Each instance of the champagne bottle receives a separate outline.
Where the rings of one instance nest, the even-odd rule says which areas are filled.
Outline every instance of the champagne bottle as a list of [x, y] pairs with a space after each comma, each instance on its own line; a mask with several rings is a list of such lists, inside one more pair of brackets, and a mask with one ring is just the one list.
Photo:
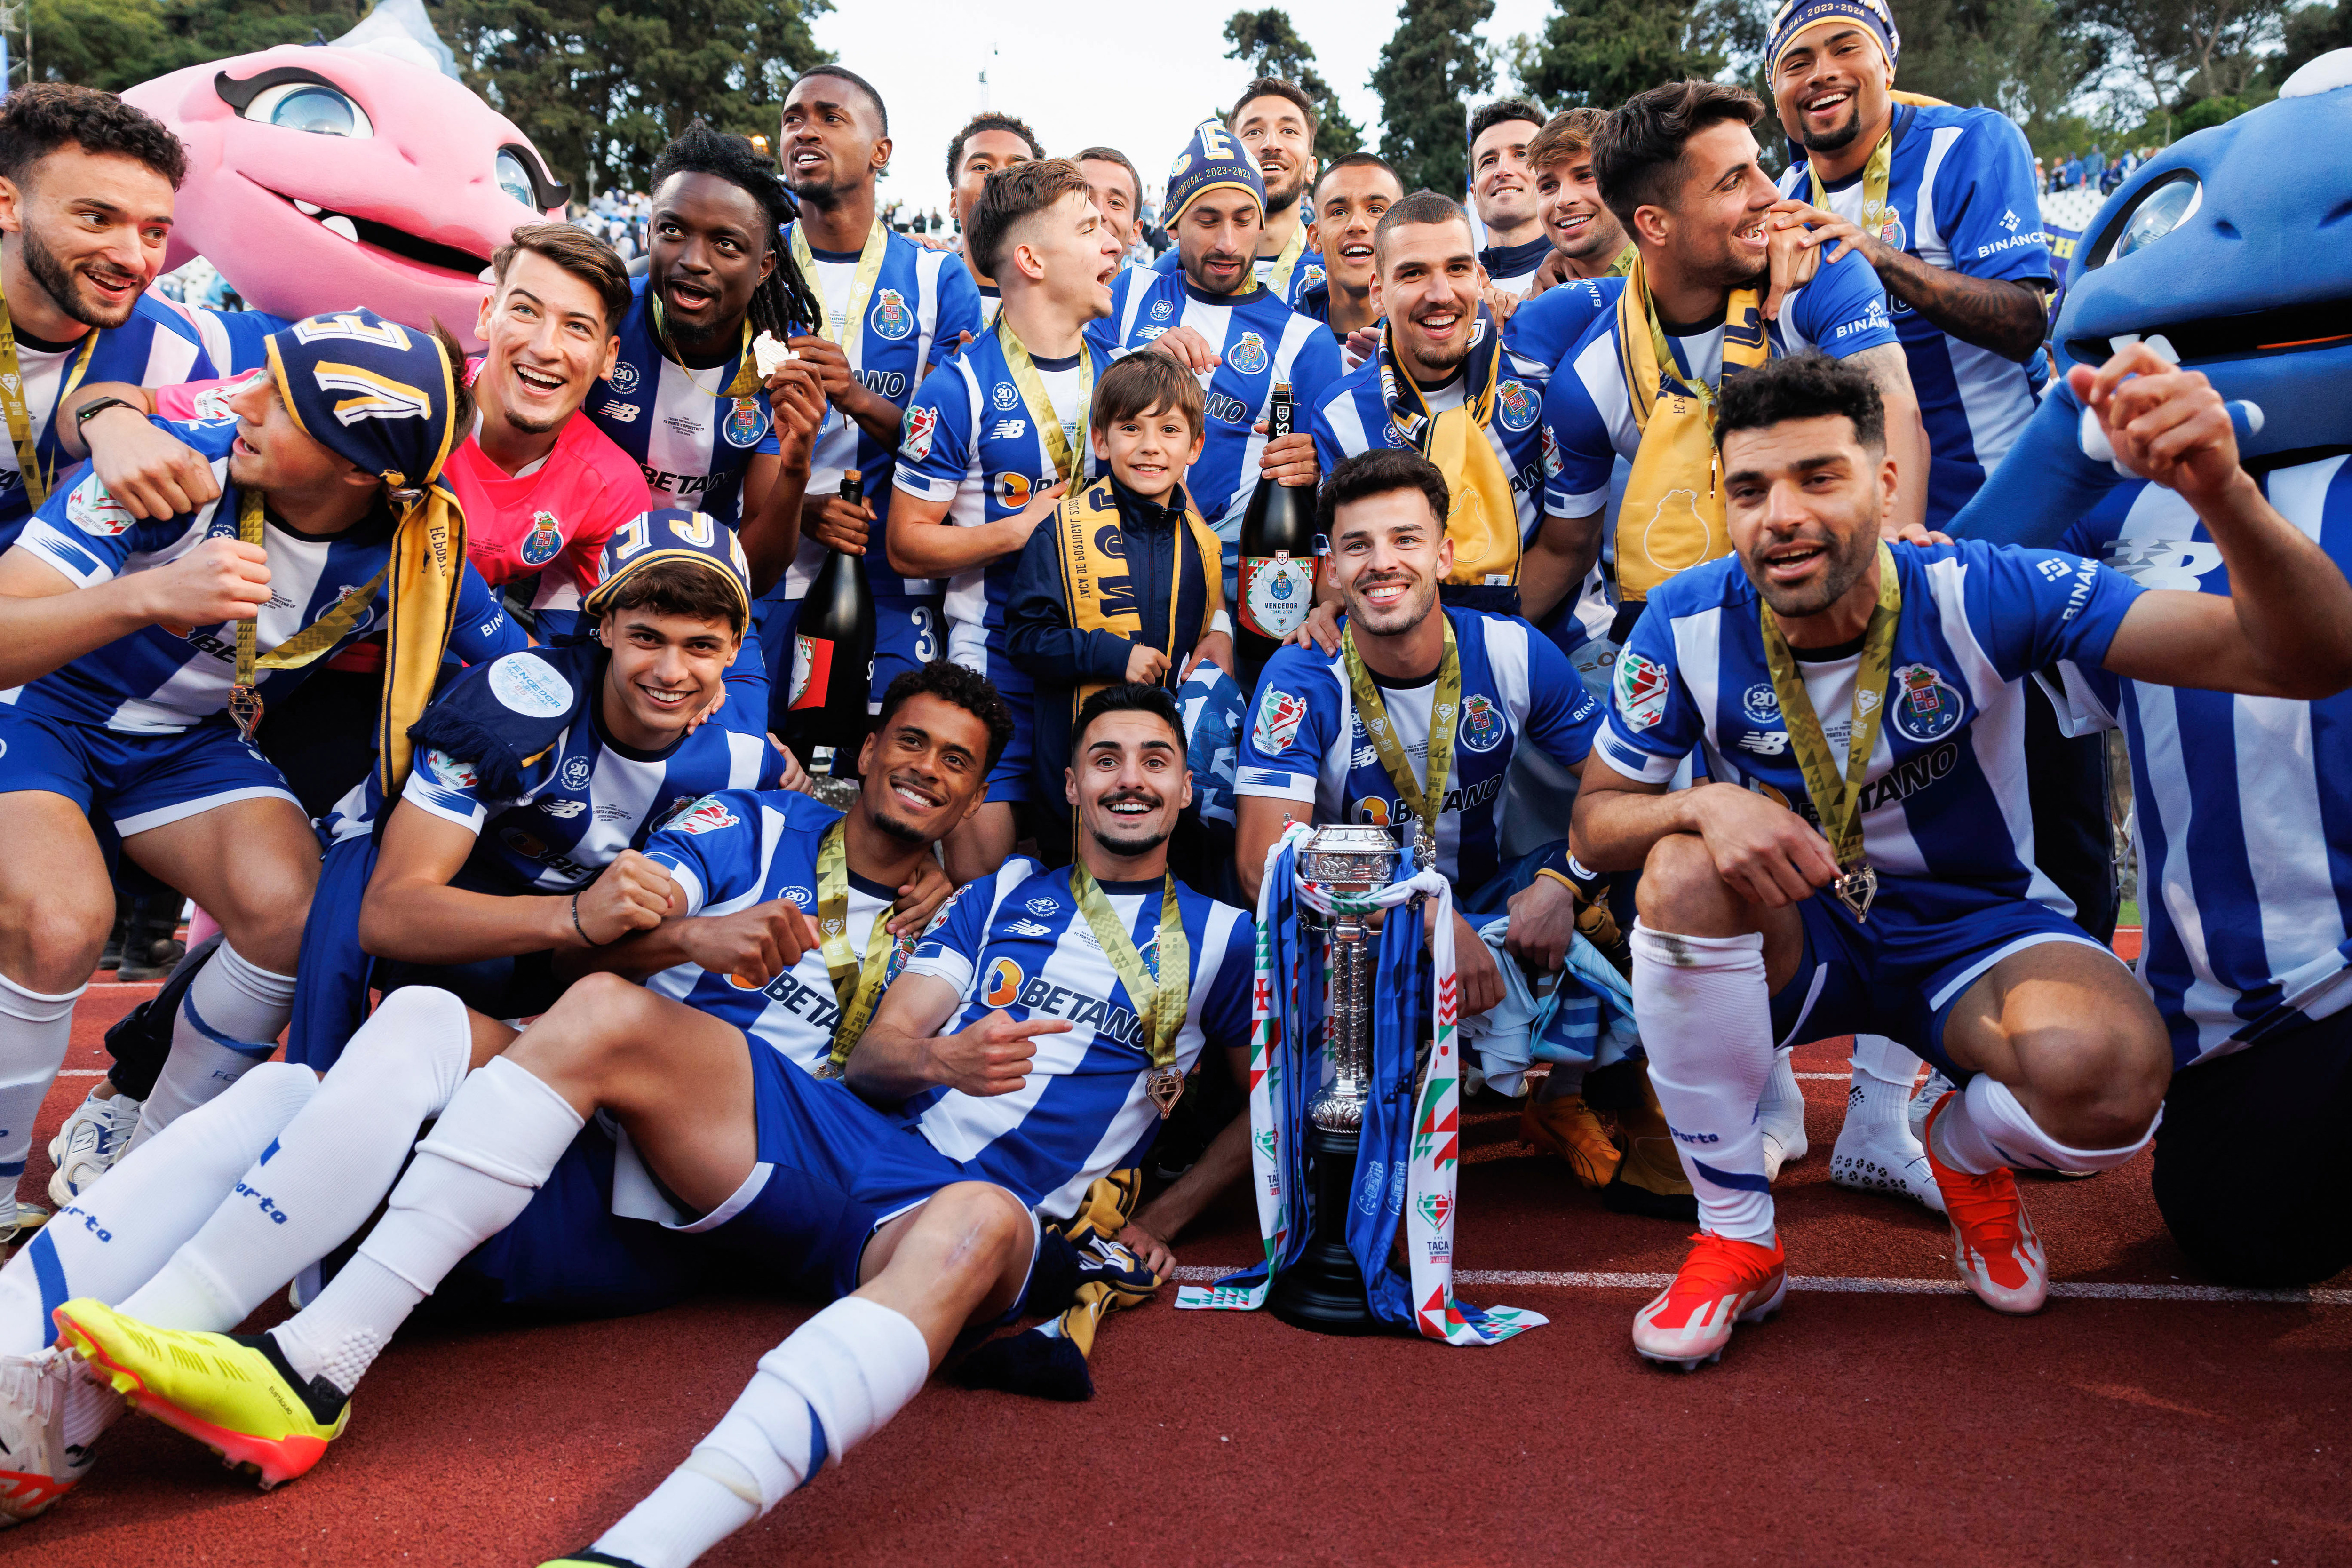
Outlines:
[[[875, 605], [862, 559], [830, 548], [803, 602], [796, 620], [792, 681], [782, 738], [804, 766], [816, 773], [815, 753], [823, 746], [853, 756], [866, 735], [877, 623]], [[840, 494], [853, 507], [863, 500], [862, 477], [854, 469], [845, 473]]]
[[[1304, 624], [1315, 602], [1319, 563], [1314, 551], [1315, 495], [1310, 489], [1284, 487], [1260, 478], [1246, 510], [1238, 540], [1237, 651], [1246, 667], [1261, 666], [1277, 646]], [[1293, 400], [1287, 383], [1274, 387], [1268, 419], [1268, 440], [1293, 433]]]

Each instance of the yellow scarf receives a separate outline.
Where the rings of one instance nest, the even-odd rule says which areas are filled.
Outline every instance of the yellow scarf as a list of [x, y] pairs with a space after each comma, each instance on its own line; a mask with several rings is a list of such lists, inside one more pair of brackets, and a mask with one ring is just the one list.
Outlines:
[[[1142, 621], [1127, 567], [1118, 510], [1110, 480], [1107, 478], [1066, 497], [1055, 514], [1066, 607], [1076, 630], [1107, 631], [1132, 642], [1142, 638]], [[1222, 605], [1222, 545], [1181, 490], [1185, 521], [1208, 593], [1202, 619], [1204, 629]], [[1180, 557], [1171, 569], [1167, 624], [1172, 639], [1185, 573]], [[1086, 699], [1110, 682], [1080, 682], [1072, 693], [1072, 716]], [[1175, 667], [1180, 667], [1187, 649], [1162, 647]]]
[[1392, 328], [1383, 328], [1381, 370], [1383, 395], [1395, 425], [1445, 477], [1451, 498], [1445, 532], [1454, 544], [1454, 564], [1445, 582], [1456, 585], [1507, 585], [1517, 583], [1520, 551], [1518, 513], [1509, 475], [1488, 436], [1501, 373], [1501, 332], [1481, 306], [1486, 348], [1464, 363], [1464, 403], [1460, 407], [1433, 414], [1417, 384], [1394, 360]]
[[[1618, 303], [1618, 345], [1623, 375], [1641, 439], [1617, 521], [1617, 571], [1622, 599], [1634, 602], [1679, 572], [1729, 553], [1719, 462], [1713, 437], [1714, 389], [1681, 376], [1647, 289], [1645, 268], [1636, 258]], [[1727, 377], [1765, 363], [1769, 353], [1769, 334], [1760, 314], [1760, 291], [1751, 288], [1733, 290], [1727, 307], [1722, 346], [1722, 374]]]

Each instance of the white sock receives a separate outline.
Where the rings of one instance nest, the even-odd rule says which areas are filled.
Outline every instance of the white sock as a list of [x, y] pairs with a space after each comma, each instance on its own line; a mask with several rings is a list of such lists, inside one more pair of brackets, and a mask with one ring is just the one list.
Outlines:
[[549, 1085], [502, 1056], [464, 1080], [391, 1194], [389, 1211], [369, 1234], [353, 1259], [306, 1309], [272, 1331], [289, 1363], [305, 1378], [322, 1376], [347, 1394], [408, 1313], [476, 1247], [514, 1221], [583, 1126], [583, 1118]]
[[1777, 1052], [1758, 1108], [1760, 1124], [1780, 1135], [1784, 1144], [1802, 1141], [1804, 1127], [1804, 1099], [1793, 1069], [1793, 1052]]
[[36, 1118], [69, 1047], [73, 1005], [86, 986], [60, 995], [35, 993], [0, 973], [0, 1197], [12, 1194], [29, 1156]]
[[225, 940], [190, 984], [174, 1021], [169, 1057], [142, 1109], [140, 1124], [127, 1147], [134, 1150], [184, 1112], [211, 1100], [276, 1052], [278, 1038], [289, 1021], [296, 980], [253, 965]]
[[225, 1331], [242, 1321], [271, 1293], [363, 1226], [397, 1176], [420, 1125], [446, 1107], [470, 1065], [471, 1033], [465, 1004], [448, 991], [409, 986], [394, 992], [354, 1036], [304, 1110], [284, 1129], [206, 1223], [121, 1310], [158, 1327]]
[[1774, 1211], [1767, 1182], [1758, 1107], [1775, 1057], [1761, 934], [1713, 938], [1657, 933], [1637, 923], [1631, 937], [1634, 1010], [1649, 1059], [1650, 1078], [1698, 1199], [1701, 1228], [1735, 1239], [1769, 1246], [1774, 1233]]
[[2058, 1142], [2041, 1129], [2006, 1086], [1979, 1071], [1937, 1118], [1931, 1129], [1936, 1157], [1948, 1166], [1979, 1175], [2005, 1166], [2074, 1172], [2101, 1172], [2126, 1163], [2149, 1143], [2161, 1119], [2161, 1108], [2144, 1133], [2128, 1145], [2105, 1150], [2076, 1149]]
[[69, 1299], [88, 1296], [111, 1305], [130, 1296], [209, 1217], [243, 1173], [317, 1091], [318, 1079], [308, 1068], [271, 1063], [146, 1146], [126, 1155], [102, 1180], [47, 1224], [0, 1273], [0, 1352], [29, 1355], [54, 1338], [49, 1310]]
[[653, 1568], [684, 1568], [725, 1537], [752, 1521], [881, 1427], [918, 1394], [931, 1367], [928, 1344], [910, 1319], [877, 1302], [854, 1295], [825, 1308], [761, 1360], [755, 1376], [717, 1427], [658, 1489], [594, 1542], [593, 1549]]
[[85, 1370], [73, 1376], [68, 1385], [63, 1410], [63, 1438], [68, 1447], [85, 1447], [123, 1414], [126, 1406], [124, 1397], [115, 1392], [110, 1384], [99, 1382]]
[[1888, 1037], [1872, 1035], [1855, 1036], [1846, 1121], [1863, 1125], [1905, 1125], [1910, 1097], [1921, 1066], [1920, 1058]]

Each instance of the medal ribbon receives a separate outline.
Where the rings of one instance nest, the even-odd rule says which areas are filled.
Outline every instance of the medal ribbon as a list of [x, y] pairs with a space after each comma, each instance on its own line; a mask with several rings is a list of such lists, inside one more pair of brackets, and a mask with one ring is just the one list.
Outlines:
[[[1083, 476], [1084, 460], [1078, 448], [1074, 447], [1027, 349], [1011, 327], [1006, 314], [1000, 309], [993, 326], [1013, 383], [1038, 427], [1059, 478], [1076, 487]], [[1078, 358], [1079, 384], [1077, 419], [1081, 430], [1086, 425], [1093, 387], [1092, 353], [1082, 340]]]
[[1461, 700], [1461, 671], [1457, 643], [1450, 617], [1444, 617], [1444, 650], [1433, 699], [1426, 760], [1427, 789], [1414, 778], [1412, 763], [1395, 732], [1380, 693], [1357, 649], [1351, 626], [1343, 633], [1342, 650], [1353, 698], [1367, 731], [1371, 735], [1382, 765], [1402, 802], [1417, 817], [1416, 837], [1433, 849], [1450, 773]]
[[740, 342], [736, 353], [736, 369], [733, 378], [723, 393], [711, 393], [702, 387], [668, 338], [659, 295], [649, 288], [646, 296], [657, 346], [668, 359], [688, 372], [688, 381], [710, 396], [745, 397], [761, 394], [763, 385], [751, 348], [753, 334], [748, 317], [741, 323]]
[[887, 928], [894, 904], [876, 913], [862, 964], [847, 939], [848, 880], [845, 848], [845, 817], [835, 820], [822, 835], [817, 859], [818, 916], [823, 953], [842, 1014], [835, 1030], [830, 1058], [823, 1076], [838, 1078], [863, 1035], [884, 991], [895, 941]]
[[1889, 548], [1883, 542], [1878, 545], [1879, 598], [1868, 622], [1854, 683], [1847, 761], [1841, 777], [1795, 658], [1769, 606], [1759, 601], [1760, 627], [1771, 680], [1806, 787], [1842, 874], [1866, 865], [1861, 818], [1863, 788], [1878, 738], [1888, 694], [1892, 645], [1903, 601], [1899, 579]]
[[[1163, 1082], [1176, 1078], [1175, 1045], [1189, 1005], [1190, 953], [1174, 879], [1168, 873], [1162, 891], [1156, 953], [1159, 973], [1156, 977], [1144, 963], [1129, 931], [1083, 861], [1072, 866], [1070, 885], [1075, 900], [1139, 1016], [1150, 1026], [1150, 1057], [1152, 1079]], [[1164, 1119], [1174, 1107], [1173, 1094], [1163, 1100], [1156, 1086], [1153, 1096]]]
[[[55, 466], [44, 469], [39, 458], [39, 433], [33, 428], [12, 318], [7, 307], [4, 288], [0, 288], [0, 412], [4, 410], [30, 507], [38, 508], [48, 496]], [[64, 403], [86, 374], [100, 333], [93, 328], [83, 334], [82, 347], [59, 387], [54, 407]]]
[[[257, 653], [257, 619], [237, 621], [235, 630], [235, 670], [229, 709], [247, 740], [251, 740], [261, 712], [257, 679], [257, 669], [298, 668], [310, 664], [337, 646], [372, 605], [388, 579], [389, 563], [364, 584], [349, 590], [313, 623], [266, 653]], [[264, 545], [264, 500], [259, 495], [248, 494], [240, 497], [237, 531], [241, 542]]]
[[888, 230], [877, 217], [861, 250], [838, 338], [831, 329], [830, 309], [824, 296], [817, 264], [802, 223], [793, 223], [791, 232], [791, 253], [819, 307], [818, 334], [843, 346], [853, 369], [862, 369], [863, 332], [856, 329], [863, 321], [887, 249]]
[[1289, 288], [1296, 268], [1306, 248], [1306, 223], [1302, 220], [1295, 226], [1290, 239], [1277, 256], [1265, 285], [1274, 296], [1286, 303], [1289, 300]]
[[[1888, 214], [1887, 195], [1891, 166], [1891, 151], [1894, 140], [1892, 126], [1878, 141], [1866, 163], [1864, 177], [1864, 204], [1861, 228], [1871, 237], [1885, 240], [1884, 229]], [[1811, 205], [1824, 211], [1832, 210], [1829, 194], [1811, 161], [1807, 163]]]

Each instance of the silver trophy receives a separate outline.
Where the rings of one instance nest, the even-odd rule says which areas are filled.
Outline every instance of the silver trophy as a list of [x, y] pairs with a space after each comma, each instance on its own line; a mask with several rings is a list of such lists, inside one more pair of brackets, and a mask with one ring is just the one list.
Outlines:
[[[1334, 1073], [1309, 1103], [1307, 1115], [1316, 1128], [1353, 1133], [1360, 1129], [1370, 1082], [1372, 985], [1374, 982], [1374, 937], [1369, 914], [1349, 913], [1326, 916], [1308, 911], [1302, 923], [1322, 934], [1326, 971], [1323, 1046]], [[1396, 841], [1387, 829], [1374, 825], [1333, 825], [1318, 828], [1297, 850], [1297, 877], [1334, 894], [1375, 895], [1388, 886], [1395, 868]]]

